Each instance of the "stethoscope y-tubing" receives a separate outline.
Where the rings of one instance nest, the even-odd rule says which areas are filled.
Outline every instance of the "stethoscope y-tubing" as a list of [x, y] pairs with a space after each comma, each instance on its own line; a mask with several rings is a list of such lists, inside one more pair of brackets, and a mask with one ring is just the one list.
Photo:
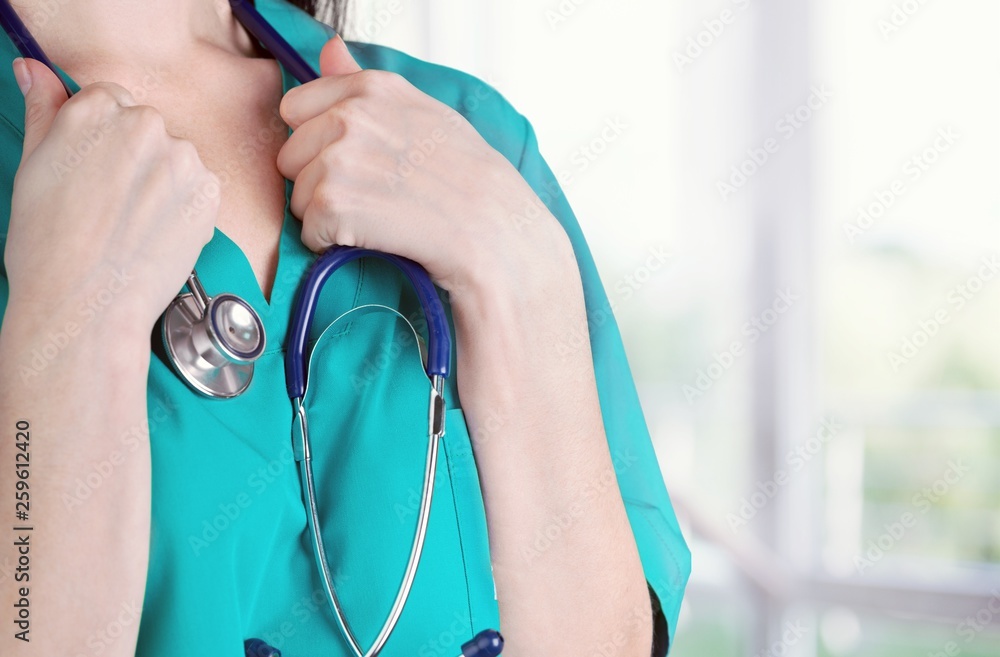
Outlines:
[[[298, 399], [296, 413], [301, 434], [296, 456], [300, 463], [300, 471], [306, 488], [307, 506], [307, 517], [315, 560], [319, 567], [320, 575], [328, 603], [344, 635], [357, 657], [371, 657], [380, 653], [391, 635], [401, 615], [414, 581], [425, 541], [433, 495], [441, 433], [430, 432], [416, 529], [412, 541], [406, 567], [390, 611], [371, 647], [364, 651], [350, 626], [336, 591], [328, 563], [322, 537], [309, 449], [309, 434], [305, 411]], [[489, 630], [476, 636], [472, 643], [493, 632]], [[490, 653], [484, 652], [481, 657], [487, 657]]]
[[[287, 391], [296, 415], [298, 435], [294, 437], [295, 451], [305, 489], [307, 521], [312, 539], [312, 547], [328, 602], [343, 633], [357, 657], [372, 657], [379, 654], [391, 635], [401, 615], [414, 581], [425, 541], [432, 501], [440, 440], [444, 433], [444, 415], [443, 384], [449, 372], [451, 352], [451, 340], [446, 314], [436, 289], [423, 268], [411, 260], [391, 254], [361, 248], [334, 246], [316, 259], [298, 291], [290, 328], [285, 362]], [[367, 650], [363, 649], [348, 622], [336, 591], [325, 554], [311, 462], [311, 446], [304, 400], [309, 357], [306, 353], [306, 345], [323, 285], [337, 269], [362, 257], [374, 257], [388, 261], [399, 269], [413, 285], [426, 318], [428, 330], [428, 349], [426, 371], [431, 382], [429, 408], [428, 442], [419, 513], [407, 563], [392, 606], [375, 640]]]
[[436, 288], [422, 267], [414, 261], [389, 253], [353, 247], [333, 246], [315, 260], [298, 293], [295, 313], [291, 321], [286, 356], [286, 386], [291, 401], [304, 396], [306, 385], [306, 346], [318, 303], [318, 298], [327, 279], [340, 267], [357, 259], [371, 257], [388, 261], [401, 271], [413, 286], [426, 318], [428, 331], [426, 372], [429, 378], [437, 376], [445, 378], [449, 375], [451, 356], [451, 338], [446, 314]]

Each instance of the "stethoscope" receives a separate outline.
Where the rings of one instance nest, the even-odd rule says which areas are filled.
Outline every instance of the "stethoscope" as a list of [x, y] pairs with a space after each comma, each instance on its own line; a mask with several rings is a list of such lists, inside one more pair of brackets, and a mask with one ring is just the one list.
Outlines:
[[[294, 411], [292, 436], [295, 458], [299, 462], [312, 549], [327, 600], [342, 633], [356, 657], [376, 657], [384, 647], [399, 620], [410, 593], [425, 541], [434, 487], [439, 442], [444, 434], [445, 404], [442, 391], [450, 368], [451, 340], [446, 313], [432, 281], [421, 265], [400, 256], [354, 247], [334, 246], [315, 260], [298, 291], [292, 315], [285, 361], [287, 392]], [[322, 288], [332, 274], [347, 263], [366, 257], [379, 258], [397, 267], [414, 287], [426, 320], [428, 333], [425, 371], [430, 381], [428, 443], [419, 513], [407, 564], [390, 611], [372, 645], [364, 650], [352, 630], [336, 592], [323, 543], [311, 462], [311, 447], [304, 401], [309, 363], [306, 347]], [[211, 398], [233, 398], [246, 390], [252, 379], [255, 362], [264, 351], [266, 341], [263, 321], [250, 304], [234, 294], [207, 295], [195, 270], [186, 283], [189, 292], [177, 295], [162, 317], [162, 335], [170, 362], [180, 377], [194, 390]], [[229, 0], [235, 18], [302, 84], [319, 78], [313, 69], [247, 0]], [[23, 56], [38, 60], [59, 74], [7, 0], [0, 0], [0, 19], [7, 34]], [[463, 657], [497, 657], [503, 648], [503, 637], [492, 629], [482, 631], [461, 647]], [[247, 639], [244, 645], [246, 657], [280, 657], [281, 652], [258, 639]]]

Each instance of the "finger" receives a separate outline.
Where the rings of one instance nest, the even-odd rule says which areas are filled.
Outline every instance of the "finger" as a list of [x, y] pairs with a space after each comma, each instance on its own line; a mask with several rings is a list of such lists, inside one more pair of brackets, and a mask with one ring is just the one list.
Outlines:
[[102, 81], [89, 84], [81, 89], [69, 102], [76, 102], [78, 99], [85, 98], [96, 92], [104, 92], [110, 95], [119, 106], [124, 108], [129, 107], [135, 107], [137, 103], [133, 95], [129, 90], [115, 82], [105, 81]]
[[294, 130], [332, 107], [337, 103], [357, 93], [360, 88], [356, 85], [358, 75], [350, 75], [321, 78], [293, 88], [283, 98], [278, 109], [285, 123]]
[[28, 58], [16, 58], [13, 62], [14, 73], [18, 84], [24, 94], [25, 110], [25, 127], [22, 160], [30, 156], [48, 133], [59, 110], [69, 98], [60, 78], [47, 66], [36, 60]]
[[[357, 210], [359, 201], [358, 188], [358, 177], [343, 166], [343, 150], [329, 146], [305, 166], [294, 184], [288, 207], [294, 216], [304, 221], [308, 215], [318, 219], [322, 215], [327, 216], [323, 221], [332, 225], [341, 220], [345, 214], [350, 214]], [[361, 173], [362, 178], [368, 173]]]
[[363, 70], [352, 57], [342, 39], [338, 36], [327, 42], [321, 52], [320, 58], [322, 77], [318, 79], [293, 88], [285, 95], [280, 104], [279, 111], [282, 117], [289, 126], [294, 129], [323, 112], [356, 91], [354, 85], [357, 79], [355, 75]]
[[314, 197], [316, 188], [323, 180], [328, 168], [321, 159], [314, 158], [308, 162], [298, 175], [294, 183], [291, 196], [289, 200], [289, 209], [294, 216], [303, 221], [307, 209]]
[[[336, 243], [345, 246], [360, 246], [352, 235], [346, 234], [341, 223], [345, 219], [341, 205], [342, 197], [330, 191], [335, 188], [327, 177], [329, 170], [321, 160], [315, 160], [304, 169], [300, 178], [294, 185], [290, 205], [293, 215], [302, 220], [301, 237], [302, 243], [313, 252], [320, 253]], [[320, 193], [320, 184], [325, 191]]]
[[347, 45], [338, 34], [326, 43], [320, 53], [320, 69], [322, 77], [344, 75], [361, 71], [362, 67], [358, 64], [349, 51]]
[[343, 246], [360, 246], [350, 239], [344, 239], [336, 236], [336, 229], [332, 228], [335, 224], [335, 220], [330, 217], [314, 203], [307, 207], [302, 223], [301, 239], [304, 246], [313, 252], [319, 254], [324, 252], [336, 244]]
[[339, 140], [344, 134], [344, 123], [334, 111], [327, 111], [299, 126], [282, 146], [278, 154], [276, 164], [280, 173], [289, 180], [296, 181], [304, 168], [319, 155], [323, 149]]

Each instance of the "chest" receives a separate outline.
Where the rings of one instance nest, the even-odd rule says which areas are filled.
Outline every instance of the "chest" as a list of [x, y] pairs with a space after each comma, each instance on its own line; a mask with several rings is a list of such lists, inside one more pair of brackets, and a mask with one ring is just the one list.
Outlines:
[[196, 95], [171, 94], [156, 105], [164, 115], [168, 130], [175, 136], [193, 142], [207, 168], [214, 172], [220, 181], [220, 206], [216, 227], [240, 247], [248, 261], [266, 298], [270, 297], [277, 265], [279, 243], [285, 208], [285, 180], [276, 167], [277, 155], [287, 139], [288, 128], [277, 113], [283, 90], [280, 72], [276, 66], [258, 66], [233, 77], [229, 82], [216, 85], [211, 93], [202, 92]]

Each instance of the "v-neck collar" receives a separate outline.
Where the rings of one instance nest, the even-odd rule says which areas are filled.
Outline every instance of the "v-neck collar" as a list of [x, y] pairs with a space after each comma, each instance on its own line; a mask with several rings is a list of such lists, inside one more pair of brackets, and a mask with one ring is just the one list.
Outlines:
[[[268, 345], [265, 353], [279, 352], [283, 348], [295, 295], [302, 276], [316, 256], [301, 243], [301, 223], [290, 212], [290, 202], [293, 184], [286, 179], [284, 214], [279, 242], [278, 260], [270, 301], [266, 301], [246, 255], [236, 243], [218, 228], [199, 256], [196, 267], [208, 294], [230, 293], [239, 295], [255, 308], [264, 322]], [[285, 0], [256, 0], [256, 7], [261, 14], [299, 53], [303, 58], [318, 70], [320, 49], [335, 33], [333, 29]], [[361, 272], [353, 282], [344, 281], [344, 301], [358, 300], [363, 279]], [[300, 83], [277, 61], [282, 77], [282, 96]], [[55, 66], [57, 72], [73, 93], [79, 92], [79, 85], [59, 67]], [[23, 133], [22, 116], [8, 117], [4, 117], [16, 130]], [[13, 75], [9, 81], [13, 85]]]
[[[293, 183], [286, 179], [282, 226], [279, 238], [277, 263], [269, 302], [265, 297], [244, 251], [220, 229], [216, 228], [212, 238], [202, 251], [196, 265], [200, 277], [209, 295], [225, 292], [239, 295], [256, 309], [264, 323], [268, 341], [267, 352], [280, 350], [283, 343], [294, 297], [302, 272], [316, 256], [304, 246], [301, 240], [301, 224], [291, 213], [290, 205]], [[282, 96], [299, 83], [279, 61], [278, 64], [282, 79]]]
[[[293, 183], [286, 179], [284, 213], [278, 248], [278, 258], [270, 301], [266, 299], [244, 251], [227, 235], [217, 227], [210, 242], [204, 247], [196, 263], [196, 271], [209, 296], [225, 293], [236, 294], [248, 302], [258, 313], [264, 323], [268, 342], [267, 352], [280, 350], [283, 345], [295, 292], [302, 272], [315, 255], [301, 243], [301, 224], [291, 213], [290, 205]], [[282, 97], [299, 83], [280, 61], [275, 60], [279, 67], [282, 81]], [[66, 72], [56, 65], [58, 71], [74, 94], [81, 88]]]

